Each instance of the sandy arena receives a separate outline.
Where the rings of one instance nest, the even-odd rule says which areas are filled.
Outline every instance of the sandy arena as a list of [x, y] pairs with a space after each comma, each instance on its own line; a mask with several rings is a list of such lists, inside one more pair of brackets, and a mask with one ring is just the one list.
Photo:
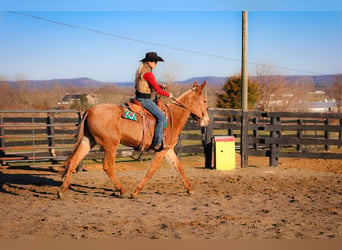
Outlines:
[[[278, 168], [267, 168], [268, 159], [259, 157], [249, 158], [250, 167], [228, 171], [221, 171], [204, 169], [204, 157], [182, 157], [187, 177], [195, 191], [194, 195], [188, 196], [178, 173], [164, 163], [142, 191], [138, 199], [118, 198], [109, 179], [99, 164], [88, 164], [84, 166], [85, 171], [73, 175], [71, 187], [68, 191], [64, 200], [58, 200], [56, 194], [61, 184], [61, 177], [50, 169], [21, 167], [0, 167], [0, 201], [1, 207], [0, 222], [0, 239], [342, 239], [342, 162], [337, 160], [280, 159]], [[145, 174], [148, 162], [121, 162], [116, 165], [117, 175], [124, 185], [128, 196]], [[237, 154], [237, 166], [239, 161]]]

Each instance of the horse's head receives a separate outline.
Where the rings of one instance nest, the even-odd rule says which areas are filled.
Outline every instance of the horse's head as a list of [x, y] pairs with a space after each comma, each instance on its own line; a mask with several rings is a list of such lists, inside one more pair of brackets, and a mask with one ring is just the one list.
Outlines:
[[192, 92], [193, 93], [190, 98], [192, 99], [191, 102], [192, 102], [191, 109], [191, 116], [195, 119], [200, 121], [200, 126], [204, 127], [208, 126], [208, 125], [210, 121], [207, 110], [206, 103], [206, 99], [204, 95], [203, 94], [203, 89], [206, 85], [206, 81], [204, 81], [199, 87], [196, 81], [193, 85]]

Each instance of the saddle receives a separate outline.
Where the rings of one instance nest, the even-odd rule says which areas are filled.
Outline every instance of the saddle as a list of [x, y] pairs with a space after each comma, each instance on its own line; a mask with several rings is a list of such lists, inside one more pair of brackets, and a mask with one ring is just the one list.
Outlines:
[[[141, 124], [142, 130], [142, 137], [139, 146], [134, 149], [136, 150], [143, 151], [149, 149], [152, 143], [156, 121], [155, 117], [147, 110], [146, 110], [138, 100], [134, 99], [130, 99], [130, 103], [125, 103], [120, 106], [121, 116], [122, 119], [126, 119], [134, 121]], [[165, 105], [162, 105], [161, 100], [157, 99], [156, 102], [157, 106], [161, 109], [164, 114], [166, 118], [166, 122], [164, 125], [163, 141], [165, 141], [165, 134], [166, 127], [168, 120], [168, 118]]]

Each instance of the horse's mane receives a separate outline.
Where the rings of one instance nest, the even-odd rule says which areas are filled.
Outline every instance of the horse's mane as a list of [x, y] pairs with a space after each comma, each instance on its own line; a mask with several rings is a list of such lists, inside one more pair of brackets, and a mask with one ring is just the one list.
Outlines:
[[187, 91], [181, 94], [182, 95], [178, 97], [177, 100], [178, 101], [182, 103], [184, 102], [184, 100], [188, 94], [194, 90], [194, 88], [192, 88], [188, 90]]

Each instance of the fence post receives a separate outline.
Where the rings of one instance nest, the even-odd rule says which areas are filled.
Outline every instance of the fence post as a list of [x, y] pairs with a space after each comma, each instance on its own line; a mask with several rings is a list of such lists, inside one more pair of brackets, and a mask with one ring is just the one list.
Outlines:
[[[259, 124], [259, 119], [258, 117], [254, 117], [253, 120], [253, 124], [256, 128], [256, 129], [253, 130], [253, 137], [255, 138], [259, 138], [259, 133], [258, 128], [257, 130], [257, 124]], [[256, 150], [257, 152], [259, 144], [258, 143], [254, 143], [254, 150]]]
[[[342, 133], [340, 130], [339, 135], [339, 139], [341, 142], [342, 138]], [[342, 119], [339, 119], [339, 122], [341, 128], [342, 126]], [[338, 145], [338, 149], [342, 148], [340, 147], [342, 146]]]
[[240, 142], [241, 160], [241, 167], [248, 167], [248, 113], [250, 113], [246, 110], [242, 110], [241, 123], [241, 138]]
[[214, 109], [208, 109], [208, 113], [210, 121], [209, 125], [206, 129], [205, 138], [203, 144], [205, 156], [205, 168], [213, 169], [212, 162], [212, 138], [214, 126]]
[[182, 141], [180, 135], [179, 135], [177, 139], [177, 143], [175, 147], [175, 152], [179, 160], [181, 160], [181, 155]]
[[[49, 149], [51, 157], [56, 157], [55, 146], [55, 137], [54, 120], [54, 113], [48, 113], [47, 122], [47, 126], [48, 144]], [[52, 158], [52, 160], [51, 160], [53, 164], [57, 164], [58, 163], [56, 159]]]
[[[302, 128], [303, 124], [303, 120], [302, 119], [298, 119], [297, 123], [298, 127], [297, 132], [297, 137], [299, 140], [303, 138], [303, 134], [301, 126]], [[297, 144], [297, 152], [301, 152], [302, 150], [302, 146], [301, 144]]]
[[[228, 128], [227, 132], [228, 136], [234, 136], [234, 132], [232, 128]], [[234, 121], [234, 118], [230, 117], [228, 117], [227, 122], [230, 123]]]
[[[330, 133], [327, 128], [325, 131], [325, 139], [330, 139]], [[327, 126], [328, 126], [330, 122], [328, 117], [327, 119], [326, 117], [325, 124]], [[326, 144], [328, 145], [325, 145], [325, 150], [328, 151], [330, 150], [330, 145]]]
[[[278, 160], [279, 144], [273, 143], [271, 144], [270, 145], [270, 164], [269, 162], [270, 167], [277, 167], [278, 165]], [[278, 127], [280, 119], [280, 117], [272, 117], [271, 120], [271, 125]], [[279, 131], [276, 131], [272, 130], [271, 133], [271, 138], [278, 138], [279, 136]]]
[[[1, 148], [5, 148], [5, 140], [4, 136], [5, 134], [4, 127], [3, 116], [0, 116], [0, 146]], [[0, 149], [0, 157], [5, 157], [5, 151], [4, 149]], [[5, 163], [5, 161], [3, 160], [1, 160], [1, 165], [4, 165]]]

